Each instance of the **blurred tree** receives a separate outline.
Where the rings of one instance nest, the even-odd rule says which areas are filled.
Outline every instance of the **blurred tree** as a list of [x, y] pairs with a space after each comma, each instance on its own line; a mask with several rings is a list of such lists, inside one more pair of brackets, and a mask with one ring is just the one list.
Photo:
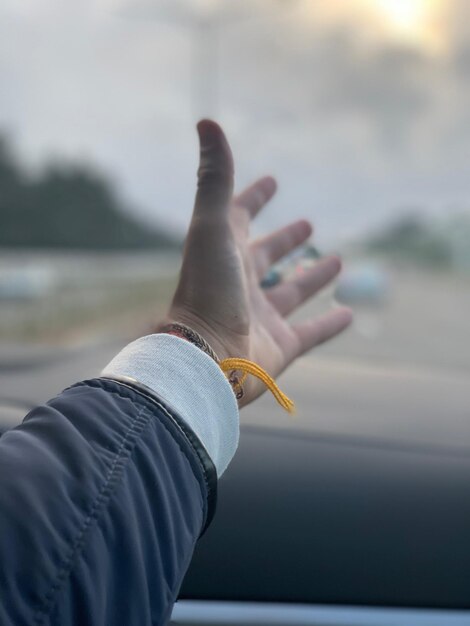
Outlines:
[[378, 234], [368, 240], [366, 247], [369, 251], [390, 257], [396, 260], [407, 261], [420, 265], [430, 266], [444, 269], [452, 266], [452, 248], [451, 243], [444, 230], [433, 228], [425, 218], [415, 213], [410, 213], [402, 216]]
[[65, 248], [98, 250], [139, 249], [156, 249], [176, 247], [180, 243], [175, 237], [137, 221], [127, 213], [109, 181], [90, 166], [76, 165], [50, 165], [41, 175], [34, 179], [29, 178], [14, 157], [10, 144], [6, 137], [0, 135], [0, 247], [17, 248]]

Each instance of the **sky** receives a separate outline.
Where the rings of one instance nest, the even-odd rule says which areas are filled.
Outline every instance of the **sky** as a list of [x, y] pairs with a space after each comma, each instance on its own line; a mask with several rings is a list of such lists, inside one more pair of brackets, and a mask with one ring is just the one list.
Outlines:
[[10, 134], [21, 158], [34, 170], [47, 162], [90, 161], [114, 180], [134, 212], [182, 233], [191, 215], [197, 165], [196, 120], [211, 115], [223, 125], [233, 147], [238, 188], [260, 175], [273, 174], [279, 181], [279, 194], [255, 225], [258, 233], [302, 216], [314, 221], [319, 245], [329, 246], [375, 228], [404, 211], [417, 209], [439, 215], [470, 208], [470, 2], [463, 0], [87, 0], [69, 4], [58, 0], [0, 0], [0, 129]]

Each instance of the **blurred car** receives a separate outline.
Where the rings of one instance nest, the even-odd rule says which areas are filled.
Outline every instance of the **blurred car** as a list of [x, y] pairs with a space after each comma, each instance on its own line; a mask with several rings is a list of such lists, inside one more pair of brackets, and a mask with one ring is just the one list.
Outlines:
[[339, 301], [345, 304], [358, 305], [381, 305], [385, 303], [389, 294], [390, 288], [390, 283], [388, 275], [379, 265], [372, 262], [368, 262], [350, 266], [346, 266], [338, 281], [335, 292], [335, 298]]
[[0, 300], [10, 301], [27, 300], [34, 300], [42, 298], [49, 294], [55, 288], [55, 277], [52, 271], [39, 267], [8, 267], [0, 270]]

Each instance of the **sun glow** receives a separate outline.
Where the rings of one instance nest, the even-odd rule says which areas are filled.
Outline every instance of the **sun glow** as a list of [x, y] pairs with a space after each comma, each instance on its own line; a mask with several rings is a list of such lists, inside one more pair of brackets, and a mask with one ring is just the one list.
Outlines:
[[338, 26], [344, 26], [350, 31], [355, 28], [359, 37], [371, 42], [390, 41], [419, 49], [432, 55], [440, 55], [446, 52], [448, 45], [448, 20], [449, 10], [444, 0], [332, 0], [322, 3], [311, 0], [303, 0], [301, 4], [306, 25], [315, 21], [315, 25], [326, 30]]
[[418, 30], [426, 20], [429, 12], [428, 9], [430, 4], [429, 0], [376, 0], [377, 8], [381, 10], [390, 22], [392, 26], [403, 32]]
[[403, 39], [419, 44], [426, 44], [430, 47], [438, 47], [439, 43], [439, 34], [437, 26], [438, 21], [438, 14], [440, 7], [440, 0], [371, 0], [371, 3], [389, 31], [397, 37]]

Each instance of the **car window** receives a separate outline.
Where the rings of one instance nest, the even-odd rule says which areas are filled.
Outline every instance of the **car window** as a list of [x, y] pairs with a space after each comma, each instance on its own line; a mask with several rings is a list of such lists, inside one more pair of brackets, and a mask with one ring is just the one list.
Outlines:
[[345, 335], [307, 356], [280, 382], [297, 403], [299, 420], [287, 419], [267, 396], [241, 416], [246, 423], [461, 445], [468, 426], [470, 352], [468, 348], [470, 289], [470, 180], [467, 170], [469, 142], [469, 4], [461, 0], [299, 1], [93, 0], [65, 5], [57, 0], [8, 0], [0, 5], [2, 106], [0, 112], [0, 294], [1, 394], [7, 398], [14, 372], [79, 353], [79, 365], [53, 368], [41, 375], [55, 386], [96, 371], [119, 345], [148, 330], [164, 313], [176, 281], [183, 239], [192, 209], [197, 161], [195, 122], [205, 115], [221, 121], [234, 146], [237, 188], [268, 172], [279, 180], [279, 193], [254, 225], [255, 236], [304, 216], [316, 225], [312, 243], [268, 272], [262, 284], [268, 289], [305, 271], [322, 256], [334, 251], [344, 258], [344, 272], [335, 285], [302, 312], [305, 317], [344, 301], [355, 309], [355, 326]]

